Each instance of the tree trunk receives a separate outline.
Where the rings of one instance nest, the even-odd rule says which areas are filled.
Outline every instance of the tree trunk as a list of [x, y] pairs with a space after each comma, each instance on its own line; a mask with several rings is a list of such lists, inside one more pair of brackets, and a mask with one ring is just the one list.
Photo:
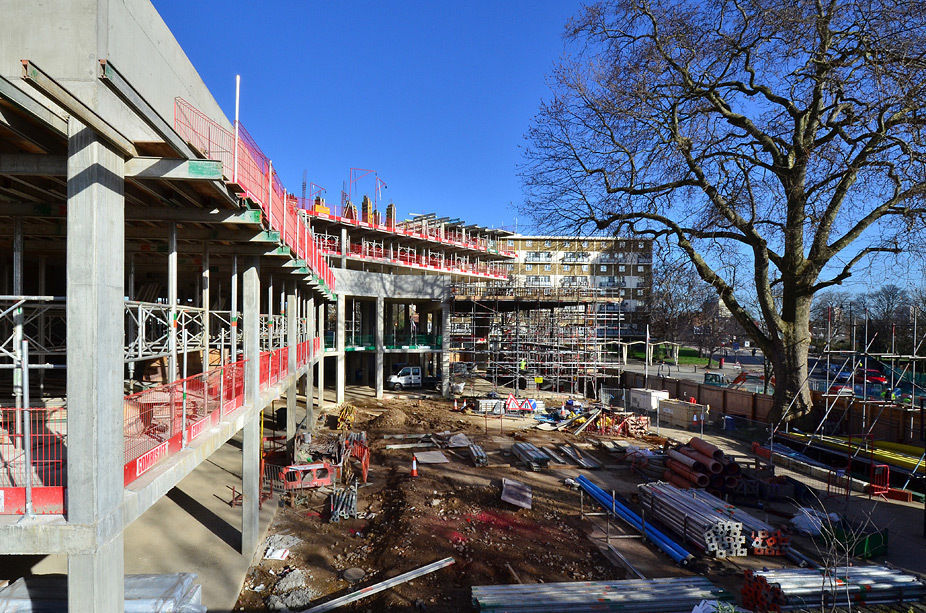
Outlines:
[[787, 421], [808, 414], [813, 407], [808, 384], [808, 354], [810, 343], [809, 323], [810, 319], [810, 299], [798, 301], [791, 310], [790, 316], [782, 322], [779, 341], [774, 343], [772, 354], [768, 357], [771, 362], [775, 380], [774, 407], [769, 420], [774, 426], [784, 415]]

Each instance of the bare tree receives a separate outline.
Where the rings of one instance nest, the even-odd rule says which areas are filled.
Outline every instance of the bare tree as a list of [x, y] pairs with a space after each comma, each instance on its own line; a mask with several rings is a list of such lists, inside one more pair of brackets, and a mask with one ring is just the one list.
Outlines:
[[[522, 175], [527, 190], [526, 207], [549, 225], [555, 218], [561, 227], [640, 232], [673, 239], [772, 363], [776, 379], [775, 400], [778, 411], [794, 403], [789, 416], [808, 412], [811, 402], [806, 382], [810, 311], [814, 294], [850, 278], [855, 267], [881, 252], [899, 252], [911, 232], [922, 229], [924, 182], [924, 89], [926, 85], [926, 26], [923, 3], [904, 0], [606, 0], [588, 7], [568, 24], [566, 34], [574, 50], [557, 68], [551, 80], [553, 98], [544, 102], [528, 134]], [[735, 285], [728, 264], [741, 263], [749, 285]], [[754, 321], [744, 301], [756, 299], [759, 319]]]
[[701, 313], [703, 305], [712, 296], [716, 296], [708, 285], [700, 277], [687, 257], [662, 242], [655, 242], [653, 251], [652, 288], [649, 296], [647, 308], [649, 312], [653, 336], [658, 339], [676, 342], [689, 342], [694, 340], [693, 328]]

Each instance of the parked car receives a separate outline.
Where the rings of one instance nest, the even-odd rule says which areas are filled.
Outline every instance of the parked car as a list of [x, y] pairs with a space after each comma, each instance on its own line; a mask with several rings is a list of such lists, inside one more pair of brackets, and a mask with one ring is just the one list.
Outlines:
[[881, 372], [875, 369], [865, 369], [861, 368], [856, 370], [854, 379], [856, 383], [861, 383], [878, 384], [883, 385], [887, 384], [887, 380]]

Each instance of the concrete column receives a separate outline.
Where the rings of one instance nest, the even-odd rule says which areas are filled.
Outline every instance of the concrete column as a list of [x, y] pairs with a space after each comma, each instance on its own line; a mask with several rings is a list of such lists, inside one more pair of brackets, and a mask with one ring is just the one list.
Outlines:
[[[286, 298], [286, 316], [288, 359], [288, 371], [289, 375], [295, 375], [296, 369], [297, 335], [297, 329], [299, 324], [296, 295], [291, 289]], [[286, 435], [288, 441], [294, 439], [296, 432], [296, 397], [297, 389], [295, 376], [293, 376], [292, 383], [286, 390], [287, 404]]]
[[375, 306], [375, 343], [376, 347], [375, 358], [375, 395], [376, 399], [382, 399], [383, 395], [384, 381], [384, 340], [385, 318], [384, 297], [377, 296]]
[[441, 364], [441, 387], [443, 396], [448, 399], [451, 395], [450, 378], [450, 341], [448, 332], [450, 328], [450, 303], [445, 301], [441, 306], [441, 321], [440, 332], [442, 341], [440, 362]]
[[[325, 367], [324, 352], [318, 362], [317, 393], [317, 406], [319, 411], [324, 408]], [[318, 333], [323, 339], [325, 334], [326, 318], [326, 302], [320, 298], [317, 307], [317, 321]], [[338, 401], [339, 402], [343, 401], [343, 395], [342, 395]]]
[[344, 402], [345, 392], [346, 361], [345, 342], [345, 313], [347, 300], [346, 296], [338, 296], [336, 304], [336, 346], [337, 350], [336, 367], [336, 402], [339, 404]]
[[340, 243], [341, 249], [340, 262], [341, 260], [340, 266], [343, 270], [347, 268], [347, 256], [349, 252], [349, 246], [347, 230], [346, 228], [341, 228], [341, 236]]
[[177, 234], [176, 223], [172, 222], [168, 224], [168, 300], [170, 311], [168, 372], [168, 382], [172, 383], [176, 380], [178, 359], [177, 354], [177, 338], [178, 314], [177, 310], [178, 288], [178, 267]]
[[[260, 456], [260, 422], [263, 412], [257, 412], [245, 422], [243, 430], [242, 465], [242, 554], [250, 558], [258, 544], [259, 534]], [[260, 284], [256, 258], [252, 258], [243, 274], [244, 355], [246, 360], [245, 373], [245, 390], [246, 406], [249, 411], [260, 403], [260, 378], [259, 365], [260, 361], [259, 330]]]
[[91, 130], [72, 117], [68, 120], [66, 302], [68, 426], [68, 523], [93, 525], [91, 532], [99, 539], [93, 552], [68, 555], [68, 609], [73, 612], [111, 612], [124, 610], [124, 562], [121, 505], [123, 496], [124, 432], [123, 396], [124, 290], [124, 160]]
[[[309, 361], [304, 382], [305, 388], [304, 394], [306, 407], [305, 422], [305, 427], [306, 431], [311, 432], [314, 428], [316, 417], [316, 413], [314, 409], [314, 365]], [[314, 299], [310, 296], [306, 301], [306, 313], [308, 320], [308, 335], [310, 340], [318, 335], [315, 313]], [[321, 335], [322, 339], [321, 356], [317, 360], [322, 361], [324, 354], [324, 336]], [[318, 356], [312, 355], [313, 360]]]

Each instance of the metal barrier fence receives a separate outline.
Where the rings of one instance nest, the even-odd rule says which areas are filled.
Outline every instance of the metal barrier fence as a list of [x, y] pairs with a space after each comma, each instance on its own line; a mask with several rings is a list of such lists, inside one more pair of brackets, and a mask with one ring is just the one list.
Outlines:
[[[0, 409], [0, 514], [23, 514], [26, 509], [26, 491], [27, 473], [31, 478], [31, 495], [33, 512], [37, 514], [59, 514], [63, 512], [66, 481], [66, 450], [67, 414], [64, 408], [28, 408], [24, 409]], [[25, 420], [29, 421], [30, 430], [29, 445], [30, 456], [27, 462], [25, 432]]]
[[215, 368], [170, 384], [159, 385], [125, 397], [124, 403], [125, 462], [124, 469], [124, 483], [128, 485], [149, 470], [160, 461], [185, 447], [212, 425], [216, 424], [225, 416], [240, 408], [244, 402], [244, 360]]

